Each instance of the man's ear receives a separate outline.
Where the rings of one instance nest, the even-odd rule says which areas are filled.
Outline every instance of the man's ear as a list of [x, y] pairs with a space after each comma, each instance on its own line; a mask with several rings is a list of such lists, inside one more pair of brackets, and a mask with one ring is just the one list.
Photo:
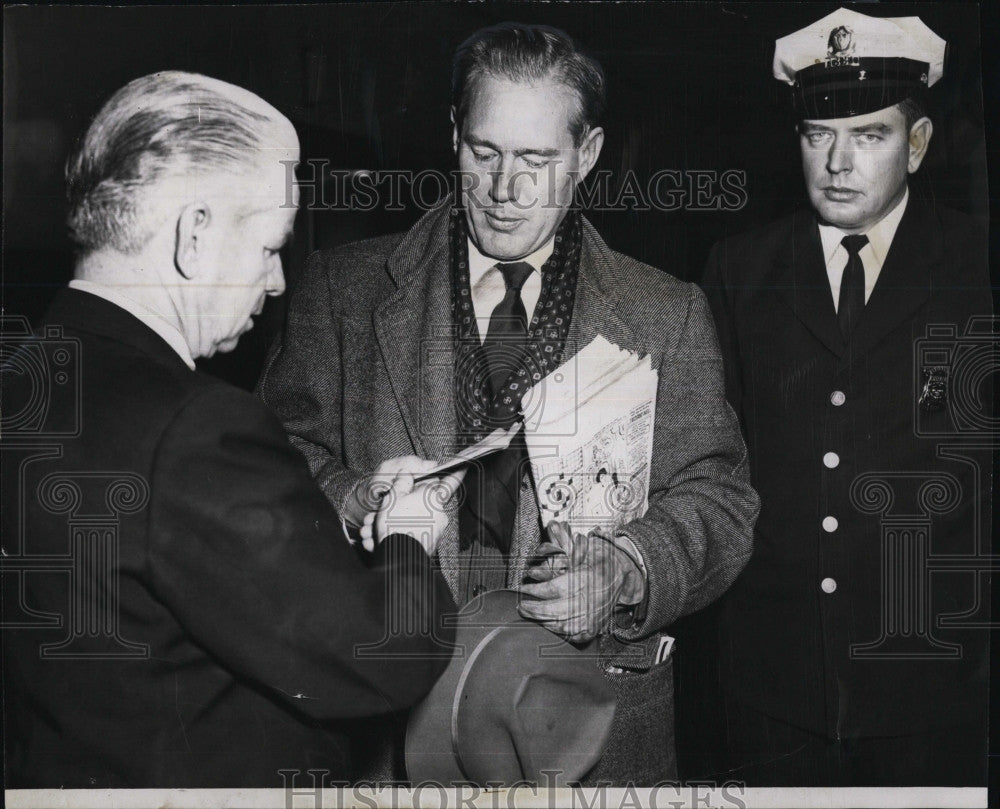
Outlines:
[[908, 173], [915, 173], [921, 164], [928, 150], [933, 130], [933, 124], [929, 118], [923, 116], [911, 126], [908, 138], [909, 147], [908, 160]]
[[602, 127], [596, 127], [588, 131], [578, 149], [580, 158], [578, 182], [582, 182], [589, 173], [598, 160], [604, 141], [604, 133]]
[[459, 144], [459, 136], [458, 127], [456, 121], [456, 111], [454, 106], [452, 106], [450, 112], [450, 118], [453, 128], [453, 149], [457, 156]]
[[190, 279], [197, 275], [199, 268], [199, 260], [204, 249], [205, 232], [211, 221], [211, 212], [207, 203], [198, 201], [185, 206], [179, 214], [176, 227], [175, 266], [183, 277]]

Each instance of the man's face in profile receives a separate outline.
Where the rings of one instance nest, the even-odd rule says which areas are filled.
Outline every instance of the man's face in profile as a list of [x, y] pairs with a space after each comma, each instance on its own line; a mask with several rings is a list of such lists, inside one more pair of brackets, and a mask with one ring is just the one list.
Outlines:
[[[470, 90], [473, 94], [461, 132], [456, 129], [453, 136], [463, 183], [470, 235], [482, 253], [501, 261], [514, 261], [529, 255], [551, 239], [573, 199], [575, 185], [592, 166], [600, 147], [601, 129], [590, 130], [580, 148], [575, 145], [569, 127], [579, 102], [574, 90], [555, 79], [545, 79], [536, 84], [524, 84], [486, 75], [478, 78]], [[587, 147], [596, 143], [596, 153]]]
[[813, 207], [824, 221], [850, 233], [862, 233], [883, 218], [903, 197], [909, 172], [917, 169], [919, 158], [914, 166], [904, 113], [896, 106], [853, 117], [802, 121], [799, 128], [803, 166], [808, 193]]
[[204, 275], [198, 279], [200, 291], [197, 300], [197, 357], [233, 350], [241, 336], [253, 327], [252, 317], [261, 313], [267, 297], [282, 294], [285, 287], [280, 251], [291, 237], [298, 199], [298, 189], [293, 186], [294, 205], [287, 205], [286, 176], [281, 160], [297, 162], [299, 153], [296, 149], [277, 151], [265, 161], [266, 165], [233, 182], [213, 202], [211, 218], [202, 234]]

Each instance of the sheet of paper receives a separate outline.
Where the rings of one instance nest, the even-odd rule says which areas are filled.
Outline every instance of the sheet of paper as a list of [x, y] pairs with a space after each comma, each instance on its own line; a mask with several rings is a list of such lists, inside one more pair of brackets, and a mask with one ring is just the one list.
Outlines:
[[448, 472], [455, 471], [461, 466], [481, 457], [506, 449], [510, 444], [514, 436], [521, 427], [521, 423], [517, 422], [508, 429], [498, 428], [476, 444], [469, 446], [441, 461], [434, 467], [414, 479], [418, 481], [439, 476]]

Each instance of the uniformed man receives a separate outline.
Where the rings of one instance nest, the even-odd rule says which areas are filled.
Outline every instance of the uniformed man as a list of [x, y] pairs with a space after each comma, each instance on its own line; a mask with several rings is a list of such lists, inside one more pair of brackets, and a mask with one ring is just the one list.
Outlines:
[[[918, 198], [907, 186], [927, 153], [934, 126], [924, 112], [923, 91], [942, 77], [945, 43], [917, 18], [878, 19], [843, 9], [777, 42], [774, 75], [791, 85], [810, 209], [715, 246], [703, 281], [714, 311], [727, 364], [727, 390], [748, 437], [753, 483], [763, 498], [752, 560], [721, 607], [720, 660], [733, 776], [753, 786], [985, 785], [986, 765], [987, 632], [971, 628], [974, 612], [989, 601], [984, 576], [974, 571], [941, 572], [941, 559], [975, 558], [979, 526], [988, 526], [989, 467], [979, 470], [975, 453], [945, 445], [977, 434], [955, 414], [975, 406], [958, 379], [963, 334], [974, 344], [990, 308], [984, 238], [968, 217]], [[933, 352], [926, 338], [942, 337]]]

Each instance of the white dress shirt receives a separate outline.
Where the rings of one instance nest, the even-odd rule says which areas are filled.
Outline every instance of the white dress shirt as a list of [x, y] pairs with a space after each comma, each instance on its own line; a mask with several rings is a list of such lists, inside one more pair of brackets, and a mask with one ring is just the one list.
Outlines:
[[180, 357], [190, 369], [195, 370], [195, 364], [188, 345], [180, 330], [161, 316], [120, 292], [116, 288], [96, 282], [80, 279], [75, 279], [69, 282], [69, 287], [100, 297], [130, 313], [161, 337]]
[[[908, 201], [908, 187], [900, 202], [885, 216], [865, 233], [869, 241], [858, 253], [864, 268], [865, 280], [865, 303], [867, 304], [878, 278]], [[824, 257], [835, 309], [839, 307], [840, 288], [844, 270], [850, 257], [840, 241], [848, 234], [834, 226], [820, 224], [819, 227]]]
[[[517, 263], [505, 261], [500, 262], [481, 253], [470, 238], [468, 244], [471, 296], [481, 342], [485, 341], [492, 312], [506, 294], [506, 284], [503, 274], [497, 267], [497, 263]], [[527, 278], [521, 290], [521, 299], [528, 317], [529, 325], [540, 295], [542, 283], [541, 269], [554, 250], [554, 237], [533, 253], [518, 261], [528, 262], [534, 270]]]

